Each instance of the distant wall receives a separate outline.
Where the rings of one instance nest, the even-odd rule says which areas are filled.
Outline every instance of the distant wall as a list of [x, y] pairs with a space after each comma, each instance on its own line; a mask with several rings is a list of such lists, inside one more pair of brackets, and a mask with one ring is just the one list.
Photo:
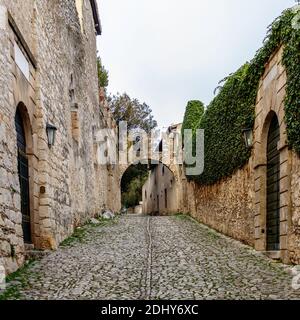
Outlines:
[[149, 174], [148, 180], [146, 182], [143, 187], [142, 194], [143, 192], [143, 213], [148, 214], [152, 214], [156, 213], [163, 214], [167, 214], [174, 213], [179, 211], [181, 197], [180, 196], [178, 186], [182, 184], [174, 178], [175, 177], [171, 170], [163, 164], [158, 164]]

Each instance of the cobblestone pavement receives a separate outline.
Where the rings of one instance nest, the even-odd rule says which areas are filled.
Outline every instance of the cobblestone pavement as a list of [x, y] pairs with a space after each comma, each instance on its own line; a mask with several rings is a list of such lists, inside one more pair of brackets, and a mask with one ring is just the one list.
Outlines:
[[[126, 216], [118, 219], [117, 223], [97, 227], [89, 226], [82, 241], [78, 241], [67, 247], [63, 247], [31, 265], [26, 272], [26, 283], [20, 291], [22, 299], [285, 299], [300, 298], [300, 292], [292, 289], [292, 276], [286, 271], [287, 267], [272, 261], [248, 247], [222, 235], [186, 217], [181, 216], [169, 217], [156, 217]], [[13, 284], [17, 285], [19, 280], [15, 279]]]

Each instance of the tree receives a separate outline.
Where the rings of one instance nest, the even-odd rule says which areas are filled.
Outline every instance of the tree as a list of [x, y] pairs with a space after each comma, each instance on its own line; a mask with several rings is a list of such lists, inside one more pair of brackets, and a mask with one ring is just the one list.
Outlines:
[[126, 207], [132, 207], [138, 205], [141, 200], [142, 202], [142, 188], [147, 179], [148, 175], [147, 165], [137, 164], [139, 165], [133, 165], [127, 169], [122, 178], [121, 184], [122, 196], [122, 204]]
[[189, 101], [186, 107], [184, 118], [182, 126], [182, 134], [184, 134], [184, 130], [187, 129], [191, 129], [195, 134], [195, 131], [198, 127], [198, 125], [204, 113], [204, 104], [200, 101], [196, 100], [193, 100]]
[[128, 130], [135, 129], [142, 129], [149, 133], [153, 128], [157, 127], [157, 123], [154, 119], [151, 108], [145, 103], [140, 103], [138, 99], [131, 99], [128, 94], [125, 93], [121, 95], [119, 94], [108, 97], [108, 101], [114, 118], [118, 123], [121, 121], [127, 121], [128, 126]]
[[187, 103], [183, 122], [182, 127], [182, 138], [183, 144], [186, 142], [187, 136], [185, 140], [184, 138], [185, 138], [184, 132], [185, 134], [185, 130], [192, 130], [192, 146], [193, 150], [192, 151], [194, 156], [195, 156], [196, 148], [196, 131], [203, 116], [205, 111], [204, 106], [204, 104], [200, 101], [196, 100], [192, 100]]
[[97, 64], [98, 74], [99, 86], [100, 88], [104, 88], [106, 89], [109, 83], [109, 76], [108, 72], [102, 64], [101, 58], [99, 57], [97, 57]]

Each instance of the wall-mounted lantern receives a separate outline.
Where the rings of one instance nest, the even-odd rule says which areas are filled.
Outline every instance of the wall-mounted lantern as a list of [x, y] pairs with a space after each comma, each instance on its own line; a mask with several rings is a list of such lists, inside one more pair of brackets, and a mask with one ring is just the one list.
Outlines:
[[248, 149], [252, 147], [253, 145], [253, 130], [251, 128], [247, 128], [242, 130], [245, 142], [246, 149], [247, 147]]
[[48, 145], [50, 149], [54, 144], [55, 142], [56, 133], [57, 129], [54, 125], [48, 123], [46, 126], [46, 130], [48, 141]]

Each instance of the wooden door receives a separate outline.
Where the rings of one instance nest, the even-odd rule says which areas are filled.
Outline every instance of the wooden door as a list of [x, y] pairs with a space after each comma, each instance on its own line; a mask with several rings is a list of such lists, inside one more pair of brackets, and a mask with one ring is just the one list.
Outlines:
[[274, 115], [270, 126], [268, 135], [267, 158], [267, 250], [271, 251], [280, 250], [280, 154], [277, 147], [278, 143], [280, 139], [280, 130], [278, 120], [276, 115]]
[[26, 154], [26, 141], [24, 127], [21, 115], [18, 109], [15, 118], [15, 123], [17, 136], [18, 158], [18, 171], [20, 186], [21, 206], [22, 220], [22, 224], [24, 239], [24, 243], [31, 243], [31, 233], [30, 212], [29, 175], [29, 169], [28, 158]]

